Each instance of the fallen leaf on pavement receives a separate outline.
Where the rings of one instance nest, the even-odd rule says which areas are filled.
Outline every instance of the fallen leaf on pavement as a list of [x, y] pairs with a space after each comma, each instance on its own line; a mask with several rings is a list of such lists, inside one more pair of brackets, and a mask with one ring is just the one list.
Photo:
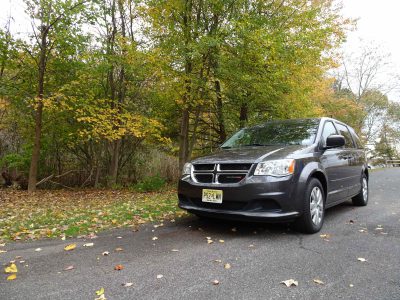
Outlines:
[[221, 239], [219, 241], [220, 243], [224, 243], [225, 241]]
[[352, 284], [350, 284], [349, 287], [354, 287], [354, 285]]
[[42, 251], [42, 249], [40, 248], [36, 248], [35, 251], [38, 252]]
[[359, 229], [361, 230], [357, 230], [362, 233], [366, 233], [368, 231], [364, 229]]
[[17, 266], [13, 263], [12, 262], [9, 266], [4, 269], [5, 271], [5, 273], [17, 273], [18, 271]]
[[321, 285], [324, 285], [324, 282], [318, 279], [313, 279], [314, 282]]
[[175, 252], [179, 252], [179, 250], [177, 249], [173, 249], [170, 251]]
[[213, 280], [212, 283], [214, 285], [219, 285], [220, 282], [217, 280]]
[[211, 240], [213, 238], [209, 237], [206, 237], [207, 240]]
[[126, 287], [130, 287], [134, 284], [131, 282], [127, 283], [123, 283], [122, 286]]
[[90, 247], [94, 246], [94, 243], [86, 243], [82, 246], [86, 247]]
[[320, 234], [320, 237], [324, 239], [328, 239], [332, 236], [329, 234]]
[[106, 256], [110, 254], [110, 252], [106, 251], [101, 254], [104, 256]]
[[287, 280], [279, 282], [282, 284], [285, 284], [287, 288], [288, 287], [293, 286], [298, 286], [298, 281], [297, 281], [293, 279], [289, 279]]
[[158, 236], [157, 238], [156, 236], [152, 238], [153, 241], [158, 240]]
[[160, 279], [164, 277], [164, 276], [160, 274], [155, 277], [158, 279]]
[[99, 237], [94, 233], [91, 233], [87, 235], [86, 238], [91, 239], [95, 239]]
[[124, 266], [120, 264], [119, 264], [115, 266], [114, 269], [115, 270], [119, 271], [124, 269]]
[[69, 265], [71, 266], [66, 266], [68, 267], [64, 268], [64, 271], [68, 271], [74, 269], [74, 266], [73, 265]]
[[75, 249], [76, 248], [76, 244], [70, 244], [64, 247], [65, 252], [66, 251], [70, 251]]
[[96, 300], [104, 300], [106, 299], [104, 293], [105, 291], [103, 287], [101, 288], [99, 289], [101, 290], [96, 291], [96, 295], [100, 297], [96, 298], [94, 299]]
[[365, 262], [368, 261], [364, 258], [358, 257], [360, 258], [358, 258], [356, 259], [361, 262]]
[[231, 267], [232, 266], [228, 263], [227, 262], [224, 266], [225, 269], [230, 269]]
[[1, 247], [5, 247], [5, 243], [1, 243], [0, 246]]
[[218, 259], [217, 259], [215, 260], [214, 261], [214, 262], [221, 263], [222, 263], [222, 260]]
[[14, 273], [10, 275], [7, 277], [7, 280], [12, 281], [10, 280], [15, 280], [16, 278], [16, 274]]
[[114, 250], [118, 252], [124, 251], [122, 250], [124, 249], [119, 247]]
[[4, 250], [0, 250], [0, 255], [2, 253], [6, 253], [8, 251]]
[[117, 239], [122, 239], [122, 236], [117, 236]]

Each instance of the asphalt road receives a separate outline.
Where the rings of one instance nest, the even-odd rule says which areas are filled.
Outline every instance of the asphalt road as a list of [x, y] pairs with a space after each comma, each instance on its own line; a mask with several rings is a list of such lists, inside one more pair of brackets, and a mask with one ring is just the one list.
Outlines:
[[[400, 168], [372, 172], [370, 183], [370, 204], [366, 207], [353, 207], [350, 201], [327, 211], [325, 224], [320, 234], [309, 235], [300, 234], [292, 231], [285, 225], [266, 225], [199, 220], [195, 217], [185, 217], [175, 222], [165, 222], [163, 227], [154, 228], [154, 224], [143, 225], [136, 233], [125, 229], [100, 234], [98, 238], [92, 240], [76, 239], [64, 241], [56, 240], [11, 243], [2, 248], [9, 252], [0, 254], [0, 262], [5, 265], [19, 256], [16, 263], [19, 269], [16, 281], [6, 281], [6, 274], [0, 276], [0, 299], [96, 299], [95, 291], [104, 286], [106, 299], [317, 299], [400, 299]], [[279, 282], [289, 279], [298, 280], [298, 287], [287, 287]], [[67, 252], [63, 248], [67, 243], [77, 243], [77, 249]], [[113, 269], [119, 263], [125, 268], [121, 272]], [[87, 242], [94, 242], [94, 247], [82, 247]], [[323, 285], [313, 283], [314, 278], [323, 281]], [[133, 282], [132, 287], [124, 287], [120, 284]], [[73, 270], [65, 271], [66, 266], [74, 265]], [[329, 234], [328, 240], [321, 238], [321, 234]], [[207, 244], [207, 237], [211, 237], [213, 244]], [[107, 257], [101, 254], [105, 251], [111, 252]], [[230, 269], [223, 268], [226, 263], [231, 265]], [[360, 262], [357, 258], [365, 258], [366, 262]], [[218, 279], [219, 285], [211, 284]], [[120, 247], [124, 251], [114, 251]], [[35, 252], [40, 247], [43, 251]], [[157, 280], [157, 275], [164, 276]]]

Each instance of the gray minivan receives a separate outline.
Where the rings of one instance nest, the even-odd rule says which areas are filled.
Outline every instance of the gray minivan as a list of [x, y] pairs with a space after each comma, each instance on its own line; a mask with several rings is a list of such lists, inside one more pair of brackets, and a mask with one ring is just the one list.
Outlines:
[[359, 138], [351, 127], [337, 120], [329, 118], [281, 120], [241, 129], [225, 142], [216, 153], [195, 159], [185, 164], [178, 187], [179, 207], [199, 216], [222, 218], [237, 220], [247, 220], [271, 222], [280, 221], [293, 221], [298, 230], [308, 233], [318, 232], [323, 225], [325, 209], [352, 198], [353, 205], [364, 206], [368, 204], [368, 170], [365, 152]]

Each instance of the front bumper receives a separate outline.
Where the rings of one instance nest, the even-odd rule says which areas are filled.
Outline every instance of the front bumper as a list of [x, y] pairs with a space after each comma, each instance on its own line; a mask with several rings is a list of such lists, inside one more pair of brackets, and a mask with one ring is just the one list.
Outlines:
[[[298, 187], [296, 175], [283, 177], [261, 176], [251, 176], [247, 177], [239, 183], [235, 184], [207, 184], [195, 183], [188, 177], [181, 179], [178, 186], [179, 207], [197, 215], [208, 216], [225, 219], [276, 222], [292, 220], [301, 214], [301, 199], [297, 196], [301, 194], [302, 187]], [[223, 204], [207, 203], [202, 202], [202, 189], [217, 189], [223, 191]]]

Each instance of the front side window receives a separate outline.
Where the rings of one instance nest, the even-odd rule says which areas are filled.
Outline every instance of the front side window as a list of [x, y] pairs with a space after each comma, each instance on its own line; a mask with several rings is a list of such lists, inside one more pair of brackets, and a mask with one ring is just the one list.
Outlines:
[[336, 129], [333, 123], [329, 121], [325, 122], [321, 138], [322, 144], [325, 148], [326, 144], [326, 142], [327, 138], [331, 135], [336, 135], [337, 133]]
[[319, 124], [319, 120], [315, 119], [306, 119], [302, 120], [296, 120], [274, 121], [266, 123], [265, 124], [247, 128], [243, 128], [226, 141], [222, 146], [222, 148], [234, 148], [250, 146], [293, 145], [310, 145], [314, 143]]
[[356, 148], [361, 149], [365, 148], [364, 147], [361, 141], [357, 135], [354, 131], [355, 130], [350, 130], [351, 133], [354, 141], [356, 145]]
[[345, 148], [354, 148], [354, 144], [350, 133], [347, 127], [341, 124], [337, 123], [336, 122], [337, 129], [338, 127], [339, 133], [340, 135], [344, 136], [345, 140]]

